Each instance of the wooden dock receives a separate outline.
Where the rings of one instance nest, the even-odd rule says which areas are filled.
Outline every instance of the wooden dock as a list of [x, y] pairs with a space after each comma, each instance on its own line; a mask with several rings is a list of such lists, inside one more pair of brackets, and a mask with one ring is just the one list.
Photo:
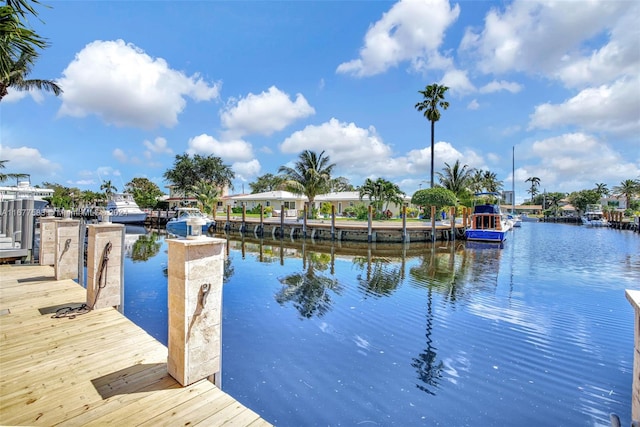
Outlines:
[[54, 281], [53, 267], [30, 265], [0, 265], [0, 425], [50, 426], [55, 425], [102, 425], [110, 423], [117, 425], [203, 425], [270, 426], [257, 415], [205, 379], [184, 388], [167, 373], [167, 348], [112, 308], [96, 310], [74, 317], [53, 318], [53, 314], [59, 307], [78, 306], [86, 300], [86, 290], [72, 280]]

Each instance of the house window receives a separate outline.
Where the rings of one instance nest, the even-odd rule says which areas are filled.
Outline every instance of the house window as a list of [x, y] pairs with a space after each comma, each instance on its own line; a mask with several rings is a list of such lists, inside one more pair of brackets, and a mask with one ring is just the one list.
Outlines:
[[342, 203], [340, 202], [338, 202], [338, 214], [341, 214], [342, 212]]
[[269, 207], [270, 205], [270, 201], [266, 201], [266, 206]]
[[295, 202], [288, 201], [284, 201], [283, 204], [285, 209], [295, 209]]

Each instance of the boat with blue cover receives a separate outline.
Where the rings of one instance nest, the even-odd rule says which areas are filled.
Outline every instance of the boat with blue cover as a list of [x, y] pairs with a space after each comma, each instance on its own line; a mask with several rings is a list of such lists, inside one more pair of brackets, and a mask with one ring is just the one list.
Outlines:
[[[497, 242], [501, 242], [505, 240], [508, 232], [513, 229], [513, 223], [502, 211], [499, 203], [488, 203], [474, 205], [474, 211], [471, 217], [471, 226], [465, 232], [466, 239], [472, 241]], [[499, 198], [499, 193], [479, 193], [474, 196], [479, 197]]]
[[179, 208], [176, 217], [169, 220], [166, 225], [167, 232], [175, 235], [184, 237], [193, 233], [189, 233], [191, 225], [190, 223], [194, 221], [200, 222], [203, 234], [215, 232], [216, 221], [208, 217], [196, 208]]

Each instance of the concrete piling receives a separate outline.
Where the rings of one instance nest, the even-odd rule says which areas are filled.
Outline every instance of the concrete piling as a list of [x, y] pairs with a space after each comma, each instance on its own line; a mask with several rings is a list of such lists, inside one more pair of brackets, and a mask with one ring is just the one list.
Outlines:
[[87, 225], [88, 234], [87, 251], [87, 305], [93, 309], [121, 306], [123, 299], [122, 294], [123, 290], [124, 242], [125, 229], [123, 224], [102, 223]]
[[56, 250], [54, 264], [55, 280], [73, 279], [77, 279], [79, 275], [78, 265], [79, 249], [79, 220], [65, 219], [55, 221], [56, 226], [55, 233], [55, 248]]
[[216, 238], [202, 237], [194, 240], [180, 239], [168, 239], [168, 306], [169, 310], [168, 357], [168, 373], [184, 386], [191, 384], [205, 378], [211, 378], [216, 385], [221, 386], [221, 313], [223, 268], [225, 240]]

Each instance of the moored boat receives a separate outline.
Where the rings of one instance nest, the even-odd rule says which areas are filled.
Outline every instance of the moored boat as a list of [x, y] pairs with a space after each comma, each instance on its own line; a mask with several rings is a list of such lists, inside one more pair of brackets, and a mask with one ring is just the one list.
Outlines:
[[[471, 217], [471, 226], [465, 232], [466, 239], [472, 241], [497, 242], [503, 242], [506, 238], [507, 232], [511, 230], [513, 226], [513, 222], [508, 219], [506, 215], [502, 213], [499, 203], [486, 203], [474, 206], [474, 211]], [[499, 193], [479, 193], [475, 196], [488, 196], [499, 197]]]
[[508, 214], [507, 218], [512, 221], [513, 227], [521, 227], [522, 220], [520, 215], [516, 214]]
[[591, 226], [596, 227], [609, 226], [608, 220], [604, 216], [601, 205], [597, 204], [588, 204], [586, 208], [584, 213], [581, 218], [583, 225]]
[[189, 233], [190, 222], [194, 221], [198, 221], [201, 223], [202, 233], [214, 232], [216, 222], [204, 214], [197, 208], [179, 208], [176, 217], [169, 220], [166, 225], [167, 232], [178, 236], [187, 236]]
[[34, 204], [33, 208], [36, 215], [45, 215], [45, 207], [50, 203], [45, 199], [53, 197], [54, 190], [52, 189], [33, 187], [28, 179], [27, 181], [19, 181], [16, 186], [0, 186], [0, 202], [5, 201], [12, 201], [33, 200]]
[[147, 215], [147, 213], [141, 210], [130, 193], [114, 193], [111, 197], [107, 204], [106, 209], [110, 213], [109, 220], [114, 223], [131, 224], [140, 224], [145, 222]]

